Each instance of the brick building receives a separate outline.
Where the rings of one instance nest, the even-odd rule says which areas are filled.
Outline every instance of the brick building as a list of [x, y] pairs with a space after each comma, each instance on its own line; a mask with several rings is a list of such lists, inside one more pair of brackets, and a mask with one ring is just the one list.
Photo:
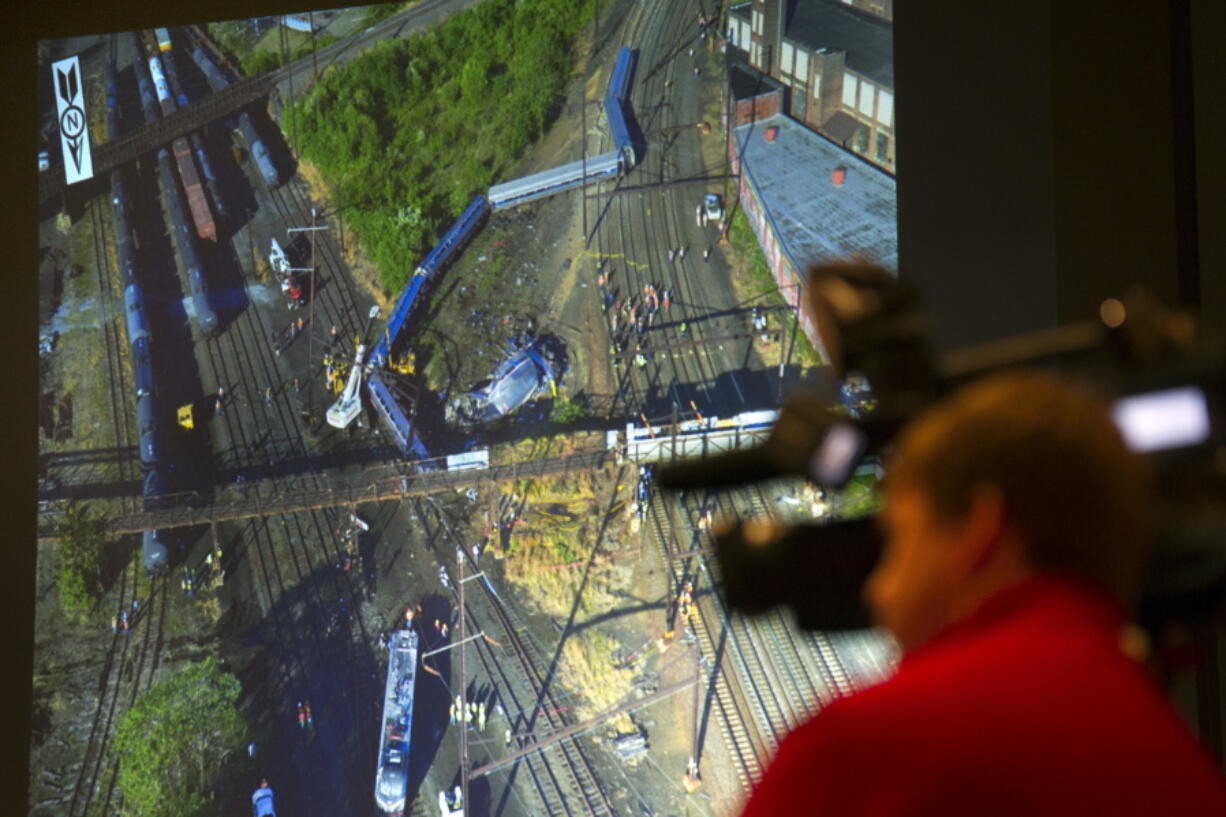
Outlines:
[[[738, 181], [737, 199], [755, 233], [782, 296], [792, 307], [803, 301], [807, 282], [806, 273], [810, 265], [857, 257], [896, 271], [898, 262], [895, 182], [893, 176], [855, 155], [850, 154], [785, 115], [777, 114], [735, 126], [728, 144], [731, 171]], [[817, 350], [825, 354], [808, 311], [803, 307], [798, 310], [801, 326]]]
[[734, 56], [740, 56], [752, 67], [785, 86], [784, 112], [892, 174], [895, 161], [892, 0], [752, 0], [728, 9], [726, 38]]

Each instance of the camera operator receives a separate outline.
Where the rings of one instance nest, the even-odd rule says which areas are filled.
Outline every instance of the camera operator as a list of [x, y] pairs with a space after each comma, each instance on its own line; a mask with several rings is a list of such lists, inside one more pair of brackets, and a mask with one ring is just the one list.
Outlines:
[[1226, 814], [1226, 788], [1220, 775], [1133, 655], [1125, 620], [1145, 562], [1148, 525], [1148, 484], [1144, 463], [1126, 449], [1104, 401], [1049, 375], [1012, 373], [981, 379], [924, 413], [901, 434], [886, 473], [882, 557], [863, 590], [878, 623], [894, 634], [904, 654], [895, 677], [832, 704], [785, 739], [744, 810], [745, 817], [803, 814], [874, 815]]

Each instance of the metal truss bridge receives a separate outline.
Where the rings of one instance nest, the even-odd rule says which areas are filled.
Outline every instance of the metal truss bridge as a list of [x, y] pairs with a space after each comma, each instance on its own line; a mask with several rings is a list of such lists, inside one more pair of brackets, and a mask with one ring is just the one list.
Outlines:
[[[403, 462], [362, 470], [351, 475], [308, 474], [237, 483], [221, 487], [210, 498], [194, 493], [161, 496], [165, 507], [154, 510], [139, 510], [139, 496], [121, 496], [91, 502], [92, 507], [101, 507], [103, 535], [111, 537], [154, 529], [183, 527], [335, 507], [350, 507], [369, 502], [382, 502], [470, 487], [487, 487], [511, 481], [600, 469], [616, 462], [617, 454], [603, 448], [586, 450], [560, 456], [467, 470], [424, 470], [421, 462]], [[38, 534], [40, 542], [56, 539], [61, 525], [66, 501], [47, 502], [39, 511]]]

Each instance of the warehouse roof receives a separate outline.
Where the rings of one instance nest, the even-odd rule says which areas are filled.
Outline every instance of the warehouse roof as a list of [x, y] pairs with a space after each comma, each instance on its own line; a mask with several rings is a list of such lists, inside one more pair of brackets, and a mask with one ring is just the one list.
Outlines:
[[[742, 174], [754, 192], [794, 269], [801, 272], [813, 263], [859, 256], [896, 271], [898, 262], [895, 178], [863, 159], [843, 149], [783, 114], [738, 127], [733, 134], [741, 154]], [[773, 125], [779, 129], [773, 141], [766, 141], [765, 130]], [[833, 180], [835, 170], [843, 169], [843, 183], [837, 186]]]

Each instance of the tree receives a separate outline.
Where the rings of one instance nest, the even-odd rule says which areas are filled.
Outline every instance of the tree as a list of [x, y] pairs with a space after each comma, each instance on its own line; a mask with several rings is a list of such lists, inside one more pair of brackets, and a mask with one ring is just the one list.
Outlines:
[[238, 679], [221, 669], [214, 657], [180, 671], [142, 694], [124, 716], [115, 734], [115, 747], [121, 763], [119, 781], [124, 798], [125, 813], [138, 817], [205, 817], [219, 812], [220, 804], [213, 800], [212, 790], [219, 772], [231, 753], [245, 745], [252, 731], [236, 704], [241, 692]]
[[59, 558], [56, 575], [56, 581], [63, 609], [73, 615], [79, 615], [89, 608], [101, 595], [101, 563], [103, 548], [101, 520], [92, 516], [88, 506], [73, 504], [66, 509], [63, 526], [60, 531]]
[[[344, 66], [328, 71], [304, 99], [294, 104], [294, 111], [308, 111], [304, 126], [290, 135], [304, 159], [315, 164], [335, 193], [344, 180], [345, 198], [354, 201], [346, 215], [361, 243], [380, 270], [380, 282], [390, 292], [397, 293], [408, 273], [439, 237], [439, 227], [450, 224], [475, 193], [507, 176], [527, 145], [542, 134], [570, 77], [574, 37], [592, 14], [587, 2], [576, 12], [573, 0], [489, 0], [455, 15], [436, 28], [402, 40], [385, 40]], [[405, 206], [414, 207], [420, 218], [406, 217]]]

